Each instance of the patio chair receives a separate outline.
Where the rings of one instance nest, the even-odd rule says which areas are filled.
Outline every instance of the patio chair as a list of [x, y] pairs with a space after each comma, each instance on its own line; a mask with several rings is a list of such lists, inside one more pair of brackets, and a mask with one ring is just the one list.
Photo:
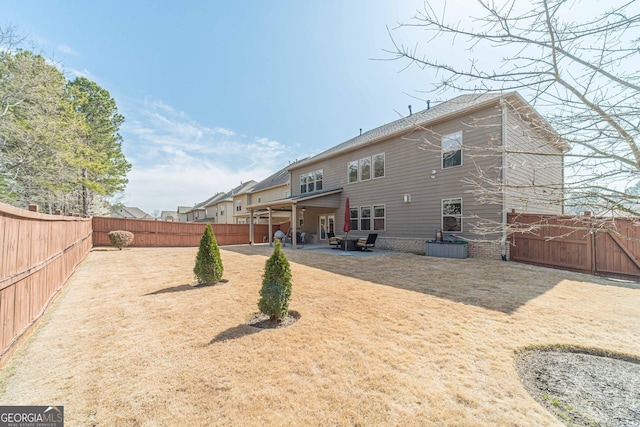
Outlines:
[[329, 245], [334, 247], [334, 249], [336, 249], [340, 243], [340, 239], [335, 236], [335, 233], [331, 232], [328, 233], [329, 241]]
[[375, 243], [378, 235], [377, 233], [370, 233], [367, 238], [359, 238], [357, 241], [356, 246], [362, 250], [363, 251], [367, 251], [371, 248], [375, 247]]

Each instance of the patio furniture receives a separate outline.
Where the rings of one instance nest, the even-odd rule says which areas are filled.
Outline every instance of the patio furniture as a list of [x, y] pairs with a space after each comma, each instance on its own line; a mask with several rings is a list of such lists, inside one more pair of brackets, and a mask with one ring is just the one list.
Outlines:
[[336, 249], [339, 244], [341, 240], [341, 239], [335, 236], [335, 233], [331, 232], [328, 233], [329, 241], [329, 245], [334, 246], [334, 249]]
[[305, 243], [306, 237], [307, 232], [302, 232], [301, 234], [300, 232], [298, 243], [302, 245], [300, 246], [303, 248]]
[[367, 238], [360, 238], [358, 239], [356, 244], [358, 248], [359, 248], [363, 251], [367, 251], [371, 248], [375, 247], [375, 243], [378, 235], [377, 233], [370, 233]]
[[[337, 249], [349, 251], [354, 251], [358, 249], [357, 246], [357, 239], [338, 239], [338, 243], [335, 249]], [[346, 250], [345, 248], [346, 245]]]

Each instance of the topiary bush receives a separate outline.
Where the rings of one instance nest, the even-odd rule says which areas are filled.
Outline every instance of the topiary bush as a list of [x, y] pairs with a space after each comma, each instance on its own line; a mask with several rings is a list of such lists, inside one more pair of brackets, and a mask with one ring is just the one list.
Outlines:
[[199, 245], [199, 249], [196, 258], [195, 266], [193, 271], [199, 284], [213, 284], [219, 282], [223, 273], [223, 266], [218, 245], [214, 234], [212, 228], [211, 224], [207, 224]]
[[133, 242], [134, 238], [134, 234], [128, 231], [118, 230], [108, 232], [108, 237], [112, 245], [120, 250], [124, 247], [129, 246]]
[[291, 281], [292, 277], [289, 263], [281, 248], [281, 241], [275, 240], [275, 248], [271, 257], [266, 261], [259, 301], [258, 306], [262, 313], [269, 316], [272, 321], [281, 321], [287, 317], [288, 313], [288, 308], [292, 292], [292, 285]]

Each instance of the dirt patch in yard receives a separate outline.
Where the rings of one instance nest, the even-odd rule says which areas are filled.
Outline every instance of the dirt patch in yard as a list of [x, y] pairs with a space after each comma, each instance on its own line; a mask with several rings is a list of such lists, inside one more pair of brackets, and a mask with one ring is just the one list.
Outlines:
[[278, 329], [257, 329], [246, 322], [256, 312], [265, 261], [272, 251], [267, 247], [221, 248], [226, 284], [194, 288], [193, 268], [197, 248], [168, 248], [92, 251], [46, 315], [37, 330], [0, 373], [0, 402], [5, 405], [64, 405], [68, 425], [132, 425], [328, 425], [479, 426], [524, 425], [549, 426], [561, 424], [558, 418], [528, 392], [520, 378], [514, 356], [524, 348], [559, 345], [594, 349], [640, 357], [639, 288], [584, 275], [500, 261], [438, 259], [410, 254], [394, 254], [360, 259], [302, 251], [285, 250], [293, 273], [293, 295], [289, 309], [301, 314], [294, 326]]
[[606, 426], [629, 426], [640, 425], [640, 363], [638, 359], [627, 355], [617, 355], [597, 350], [577, 348], [554, 347], [531, 349], [520, 353], [517, 358], [517, 367], [526, 388], [539, 403], [568, 425], [579, 427]]

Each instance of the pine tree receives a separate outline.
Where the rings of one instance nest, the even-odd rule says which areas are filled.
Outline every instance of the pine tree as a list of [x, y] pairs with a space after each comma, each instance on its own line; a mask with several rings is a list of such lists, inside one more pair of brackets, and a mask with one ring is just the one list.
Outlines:
[[282, 250], [280, 241], [276, 240], [273, 254], [266, 262], [260, 294], [261, 297], [258, 303], [258, 307], [262, 313], [268, 315], [272, 321], [281, 321], [287, 317], [288, 313], [288, 308], [292, 292], [291, 274], [290, 265]]
[[219, 282], [223, 273], [223, 267], [219, 249], [211, 224], [207, 224], [199, 245], [199, 249], [196, 258], [196, 262], [193, 271], [199, 284], [213, 284]]

